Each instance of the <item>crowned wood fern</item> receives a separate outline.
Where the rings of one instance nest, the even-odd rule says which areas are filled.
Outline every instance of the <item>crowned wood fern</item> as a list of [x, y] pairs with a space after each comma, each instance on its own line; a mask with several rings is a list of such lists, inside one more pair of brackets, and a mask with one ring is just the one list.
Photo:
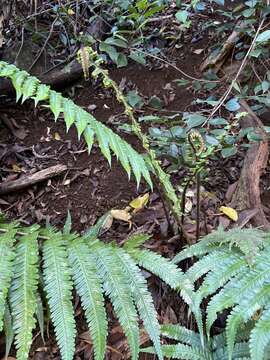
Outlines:
[[[36, 324], [35, 318], [40, 318], [40, 291], [44, 291], [61, 356], [62, 360], [72, 360], [74, 355], [76, 331], [72, 300], [74, 287], [80, 297], [93, 342], [95, 360], [102, 360], [105, 356], [108, 328], [104, 297], [104, 293], [108, 296], [113, 306], [115, 314], [119, 321], [127, 337], [133, 360], [138, 359], [139, 349], [139, 324], [137, 320], [141, 319], [158, 355], [159, 360], [163, 358], [160, 342], [160, 328], [150, 292], [148, 291], [147, 284], [138, 266], [142, 266], [158, 276], [163, 272], [162, 278], [174, 289], [179, 289], [190, 294], [191, 285], [182, 271], [171, 261], [149, 251], [129, 249], [120, 248], [113, 244], [105, 244], [92, 236], [96, 229], [87, 235], [80, 236], [66, 232], [63, 233], [52, 228], [41, 229], [36, 225], [26, 228], [22, 228], [15, 222], [8, 224], [2, 219], [0, 225], [0, 323], [2, 331], [5, 311], [11, 310], [11, 324], [6, 332], [13, 330], [14, 334], [18, 360], [24, 360], [28, 359], [32, 338], [32, 333]], [[133, 244], [136, 238], [129, 241]]]

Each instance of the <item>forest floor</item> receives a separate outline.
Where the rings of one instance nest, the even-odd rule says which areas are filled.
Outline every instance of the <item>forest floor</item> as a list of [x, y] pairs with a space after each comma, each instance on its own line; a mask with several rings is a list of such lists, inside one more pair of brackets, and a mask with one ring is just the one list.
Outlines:
[[[89, 157], [84, 141], [78, 141], [76, 130], [72, 127], [67, 135], [63, 120], [54, 121], [52, 114], [45, 108], [33, 109], [33, 104], [27, 102], [23, 107], [12, 102], [0, 105], [0, 112], [14, 119], [19, 128], [12, 131], [1, 124], [0, 131], [0, 181], [14, 180], [24, 174], [29, 174], [59, 164], [67, 165], [67, 170], [61, 175], [20, 191], [0, 196], [0, 210], [8, 219], [16, 219], [26, 226], [35, 223], [43, 224], [48, 223], [61, 228], [65, 222], [69, 209], [72, 220], [72, 229], [78, 232], [84, 232], [96, 222], [98, 218], [111, 209], [124, 209], [134, 198], [149, 191], [147, 185], [142, 183], [138, 189], [133, 178], [128, 182], [128, 177], [120, 165], [114, 159], [111, 168], [95, 145]], [[126, 90], [137, 89], [142, 98], [147, 99], [154, 95], [164, 100], [164, 105], [161, 111], [144, 106], [136, 115], [163, 114], [169, 115], [197, 109], [194, 100], [199, 97], [190, 86], [177, 86], [175, 80], [183, 77], [176, 68], [162, 62], [153, 60], [152, 65], [147, 67], [131, 62], [127, 67], [118, 69], [113, 66], [110, 70], [111, 77]], [[105, 241], [116, 240], [121, 243], [128, 235], [137, 231], [150, 233], [152, 237], [147, 246], [171, 258], [180, 247], [179, 238], [173, 236], [169, 230], [160, 194], [154, 188], [147, 206], [132, 218], [132, 227], [121, 221], [115, 221], [111, 227], [103, 236]], [[226, 226], [228, 220], [219, 214], [219, 207], [225, 204], [230, 186], [238, 180], [243, 158], [239, 155], [225, 160], [221, 158], [216, 161], [214, 169], [209, 163], [209, 175], [202, 185], [202, 204], [201, 235], [210, 232], [221, 223]], [[73, 94], [72, 99], [122, 136], [137, 149], [141, 150], [139, 142], [134, 136], [119, 130], [127, 120], [123, 114], [123, 109], [111, 92], [103, 89], [101, 85], [90, 80], [81, 82], [65, 91]], [[207, 31], [194, 41], [194, 33], [189, 31], [180, 49], [172, 49], [167, 54], [167, 61], [193, 77], [200, 78], [199, 67], [211, 44], [213, 37], [212, 31]], [[148, 273], [150, 286], [161, 321], [175, 323], [180, 322], [188, 327], [189, 321], [185, 304], [162, 283]], [[119, 325], [113, 316], [112, 310], [108, 304], [111, 326], [107, 358], [114, 360], [129, 358], [126, 342]], [[34, 360], [59, 359], [59, 354], [52, 332], [48, 331], [45, 336], [44, 345], [39, 332], [35, 335], [30, 358]], [[78, 327], [77, 347], [75, 359], [92, 359], [92, 345], [82, 317], [82, 310], [77, 300], [76, 305], [76, 315]], [[191, 197], [193, 206], [186, 220], [186, 231], [195, 238], [196, 223], [195, 225], [196, 197], [195, 191]], [[184, 172], [180, 169], [172, 175], [175, 185], [181, 182]], [[0, 338], [0, 359], [4, 352], [4, 340]], [[147, 336], [144, 340], [142, 333], [142, 342], [147, 342]], [[164, 167], [169, 165], [164, 159]], [[209, 14], [207, 21], [212, 20]], [[146, 359], [144, 354], [140, 359]]]

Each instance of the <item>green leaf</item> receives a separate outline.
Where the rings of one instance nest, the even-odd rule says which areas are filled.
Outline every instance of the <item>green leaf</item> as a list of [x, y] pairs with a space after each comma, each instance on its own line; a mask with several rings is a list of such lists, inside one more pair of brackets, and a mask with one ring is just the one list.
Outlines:
[[257, 39], [256, 37], [256, 42], [261, 43], [269, 41], [270, 37], [270, 30], [266, 30], [264, 31], [258, 35]]
[[117, 67], [119, 68], [127, 66], [128, 62], [126, 55], [122, 54], [124, 53], [119, 53], [116, 60]]
[[8, 304], [6, 306], [4, 317], [4, 324], [5, 342], [6, 343], [5, 350], [5, 358], [7, 358], [9, 354], [14, 338], [14, 333], [12, 321], [12, 318]]
[[236, 154], [237, 152], [237, 148], [234, 146], [230, 146], [232, 147], [227, 147], [222, 149], [221, 152], [221, 156], [222, 154], [223, 158], [227, 158]]
[[137, 314], [130, 291], [130, 284], [128, 283], [126, 278], [123, 274], [122, 268], [114, 260], [113, 250], [108, 247], [97, 247], [94, 252], [99, 275], [103, 283], [103, 287], [106, 294], [110, 299], [113, 305], [116, 314], [128, 340], [133, 360], [138, 359], [139, 347], [139, 331]]
[[185, 10], [182, 10], [178, 11], [175, 15], [176, 19], [181, 23], [186, 23], [187, 20], [189, 16], [189, 13]]
[[63, 107], [65, 122], [66, 123], [67, 131], [70, 129], [71, 125], [75, 122], [76, 118], [76, 113], [75, 109], [74, 104], [71, 100], [65, 99], [63, 99]]
[[150, 337], [154, 345], [157, 354], [159, 359], [163, 359], [160, 343], [160, 327], [157, 319], [157, 315], [156, 311], [154, 307], [153, 300], [148, 290], [146, 281], [142, 275], [141, 276], [140, 270], [136, 265], [130, 256], [124, 251], [120, 249], [115, 249], [114, 253], [116, 257], [116, 261], [121, 265], [127, 277], [127, 280], [130, 285], [132, 295], [136, 305], [139, 312], [140, 317], [143, 321], [144, 326]]
[[234, 112], [240, 109], [240, 104], [239, 104], [237, 99], [235, 98], [233, 98], [229, 100], [225, 105], [226, 109], [231, 112]]
[[88, 147], [88, 154], [90, 154], [94, 141], [94, 136], [95, 134], [91, 127], [88, 125], [85, 129], [83, 134]]
[[105, 44], [114, 45], [122, 48], [126, 48], [128, 47], [127, 42], [127, 41], [122, 39], [111, 37], [107, 38], [104, 42]]
[[36, 226], [33, 227], [28, 229], [28, 234], [22, 237], [16, 248], [16, 257], [14, 263], [14, 274], [9, 295], [11, 306], [11, 310], [13, 321], [13, 327], [15, 335], [15, 343], [17, 350], [17, 354], [16, 358], [19, 360], [29, 360], [29, 353], [32, 342], [32, 332], [36, 323], [34, 316], [37, 307], [36, 296], [38, 281], [38, 250]]
[[207, 119], [205, 116], [198, 114], [189, 114], [185, 116], [185, 120], [187, 125], [187, 128], [190, 129], [201, 125], [205, 123]]
[[145, 65], [146, 65], [146, 60], [144, 54], [138, 51], [131, 51], [129, 55], [130, 58], [140, 64]]
[[13, 262], [15, 255], [15, 253], [13, 248], [14, 240], [15, 242], [16, 227], [14, 223], [11, 224], [6, 227], [7, 232], [0, 235], [0, 332], [3, 327], [3, 319], [5, 311], [6, 301], [7, 296], [9, 287], [10, 286], [13, 273]]
[[43, 232], [49, 239], [44, 242], [43, 248], [44, 270], [44, 275], [45, 289], [53, 323], [56, 335], [57, 342], [60, 349], [61, 356], [63, 360], [73, 360], [73, 358], [75, 347], [75, 323], [72, 302], [72, 291], [71, 272], [67, 260], [67, 255], [63, 238], [61, 233], [57, 233], [50, 229]]
[[104, 304], [103, 291], [97, 274], [97, 270], [94, 257], [91, 254], [88, 247], [84, 244], [83, 240], [74, 239], [70, 244], [68, 248], [69, 259], [72, 269], [72, 274], [76, 290], [80, 296], [87, 321], [88, 326], [90, 330], [94, 348], [95, 360], [103, 360], [105, 355], [106, 346], [107, 328], [108, 328], [106, 314]]
[[50, 108], [54, 115], [56, 121], [60, 114], [60, 113], [62, 110], [62, 98], [61, 94], [53, 90], [50, 90]]

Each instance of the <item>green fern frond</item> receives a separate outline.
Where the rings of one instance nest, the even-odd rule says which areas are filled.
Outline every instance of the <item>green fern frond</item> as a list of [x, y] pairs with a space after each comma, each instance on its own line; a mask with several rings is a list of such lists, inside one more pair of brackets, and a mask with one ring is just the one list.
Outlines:
[[[179, 343], [175, 345], [163, 345], [162, 348], [162, 352], [165, 357], [171, 359], [192, 360], [212, 360], [212, 356], [211, 353], [206, 350], [203, 350], [199, 347], [193, 346], [193, 347], [183, 344]], [[142, 352], [146, 353], [155, 354], [154, 348], [149, 347], [151, 348], [145, 348], [141, 350]]]
[[[270, 309], [269, 307], [265, 310], [264, 310], [261, 316], [257, 322], [254, 328], [251, 332], [250, 342], [250, 346], [251, 360], [261, 360], [265, 359], [265, 350], [270, 341]], [[269, 298], [268, 300], [268, 307], [269, 305]]]
[[63, 360], [72, 360], [75, 347], [75, 323], [72, 302], [72, 290], [71, 273], [67, 259], [67, 253], [65, 247], [65, 242], [61, 233], [51, 230], [47, 230], [43, 232], [49, 239], [44, 242], [43, 250], [45, 291], [46, 292], [57, 341], [60, 349], [61, 356]]
[[130, 250], [138, 248], [142, 245], [148, 240], [150, 239], [150, 236], [146, 234], [135, 234], [131, 236], [126, 240], [124, 246], [122, 247], [128, 251], [129, 250]]
[[10, 78], [16, 91], [16, 98], [18, 102], [22, 96], [22, 102], [30, 98], [35, 101], [35, 107], [41, 101], [49, 102], [49, 106], [54, 115], [56, 121], [61, 113], [63, 113], [68, 131], [72, 124], [76, 126], [79, 138], [83, 135], [88, 146], [89, 154], [95, 138], [96, 138], [102, 153], [111, 165], [111, 150], [117, 158], [130, 177], [131, 169], [139, 186], [142, 176], [152, 188], [152, 183], [148, 167], [142, 155], [138, 153], [126, 142], [109, 128], [97, 120], [89, 113], [73, 103], [73, 101], [65, 98], [59, 93], [50, 89], [50, 87], [43, 84], [35, 77], [30, 75], [25, 71], [20, 70], [16, 67], [0, 60], [0, 77], [5, 77]]
[[103, 284], [104, 290], [106, 294], [110, 299], [113, 305], [116, 314], [128, 340], [133, 360], [138, 359], [139, 347], [139, 334], [138, 319], [136, 310], [130, 290], [130, 286], [122, 268], [116, 260], [113, 249], [108, 246], [106, 247], [99, 245], [94, 248], [93, 250], [96, 260], [97, 267], [99, 275]]
[[194, 256], [201, 257], [201, 256], [219, 248], [224, 249], [228, 248], [228, 243], [232, 247], [237, 247], [245, 254], [248, 259], [252, 261], [252, 259], [264, 245], [264, 241], [267, 236], [264, 232], [258, 229], [243, 229], [237, 228], [226, 231], [220, 226], [217, 230], [209, 234], [199, 241], [198, 243], [187, 248], [175, 256], [172, 262], [178, 263], [183, 260]]
[[3, 327], [3, 316], [4, 318], [6, 300], [9, 288], [11, 283], [13, 272], [13, 261], [15, 256], [15, 252], [13, 246], [15, 240], [15, 236], [17, 231], [16, 224], [12, 223], [3, 227], [3, 224], [1, 227], [5, 229], [7, 232], [0, 235], [0, 332]]
[[98, 277], [95, 262], [95, 260], [86, 244], [77, 238], [68, 245], [68, 255], [72, 270], [72, 274], [76, 290], [80, 297], [90, 331], [93, 342], [95, 357], [96, 360], [103, 360], [105, 355], [106, 345], [107, 329], [108, 327], [106, 313], [104, 305], [103, 290]]
[[195, 332], [184, 327], [179, 325], [171, 324], [164, 324], [166, 325], [161, 325], [161, 332], [164, 337], [174, 340], [179, 341], [187, 345], [200, 347], [201, 346], [201, 342], [199, 334], [195, 333]]
[[150, 337], [154, 345], [157, 354], [159, 359], [163, 359], [160, 343], [160, 327], [157, 318], [157, 314], [153, 302], [152, 298], [148, 290], [146, 281], [142, 275], [141, 276], [140, 270], [136, 265], [130, 256], [124, 251], [120, 249], [114, 249], [116, 260], [120, 265], [127, 276], [127, 280], [130, 285], [131, 292], [137, 308], [141, 319], [143, 320], [144, 326]]
[[27, 234], [20, 238], [19, 243], [16, 248], [16, 255], [13, 268], [14, 273], [9, 294], [13, 321], [13, 327], [15, 334], [15, 343], [17, 350], [17, 360], [27, 360], [32, 340], [32, 333], [36, 322], [34, 316], [37, 306], [36, 299], [36, 295], [38, 283], [38, 249], [37, 238], [38, 234], [36, 225], [32, 228], [29, 228]]

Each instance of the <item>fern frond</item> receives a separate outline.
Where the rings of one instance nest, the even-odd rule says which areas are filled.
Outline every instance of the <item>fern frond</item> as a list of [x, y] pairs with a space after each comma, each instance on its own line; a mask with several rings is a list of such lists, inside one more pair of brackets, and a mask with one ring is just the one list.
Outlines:
[[65, 243], [62, 234], [49, 229], [43, 232], [49, 239], [45, 241], [43, 246], [44, 274], [45, 290], [46, 292], [57, 341], [60, 349], [61, 356], [63, 360], [72, 360], [75, 347], [75, 323], [72, 302], [72, 290], [71, 273], [67, 259], [67, 253], [65, 247]]
[[188, 304], [196, 319], [197, 323], [201, 336], [201, 341], [203, 345], [203, 330], [202, 319], [200, 309], [194, 307], [194, 286], [185, 274], [171, 261], [167, 259], [156, 253], [147, 250], [133, 249], [126, 249], [129, 253], [138, 263], [141, 266], [161, 279], [173, 289], [180, 291], [180, 293], [185, 302]]
[[9, 288], [11, 283], [13, 272], [13, 261], [15, 256], [15, 252], [13, 246], [17, 229], [16, 228], [16, 224], [12, 223], [5, 226], [6, 233], [0, 235], [0, 331], [2, 331], [3, 325], [3, 316], [4, 318], [6, 300]]
[[[242, 342], [241, 343], [237, 343], [234, 347], [232, 359], [235, 360], [250, 360], [250, 357], [249, 346], [247, 342]], [[226, 347], [224, 347], [216, 350], [213, 355], [213, 360], [228, 360], [228, 352]]]
[[195, 256], [200, 257], [205, 254], [209, 253], [211, 251], [219, 248], [224, 249], [228, 248], [228, 243], [232, 247], [234, 246], [239, 248], [246, 256], [250, 261], [255, 256], [261, 247], [262, 247], [267, 236], [264, 232], [258, 229], [243, 229], [237, 228], [226, 231], [220, 226], [216, 231], [207, 235], [196, 244], [189, 247], [185, 249], [174, 257], [173, 262], [178, 263], [183, 260], [187, 258]]
[[[194, 346], [193, 347], [183, 344], [179, 343], [175, 345], [163, 345], [162, 348], [162, 352], [165, 357], [171, 359], [192, 360], [212, 360], [212, 356], [211, 353], [206, 350], [202, 350], [202, 348]], [[151, 348], [144, 348], [140, 350], [145, 353], [155, 354], [154, 348], [149, 347]]]
[[234, 344], [240, 325], [246, 322], [251, 319], [254, 314], [259, 310], [268, 304], [270, 300], [270, 285], [265, 285], [263, 288], [258, 288], [253, 291], [248, 292], [244, 298], [240, 300], [238, 305], [234, 307], [227, 319], [226, 328], [227, 345], [229, 357], [229, 359], [232, 359], [233, 350]]
[[[254, 328], [251, 332], [250, 343], [250, 347], [251, 359], [254, 360], [261, 360], [265, 359], [265, 350], [270, 341], [270, 308], [268, 307], [268, 308], [264, 310], [261, 316], [257, 322]], [[268, 300], [268, 305], [269, 307], [269, 298]]]
[[[203, 299], [210, 295], [215, 293], [218, 289], [227, 283], [232, 277], [237, 275], [241, 277], [241, 274], [244, 275], [248, 269], [248, 265], [246, 261], [242, 256], [237, 253], [230, 253], [229, 257], [227, 253], [229, 252], [225, 251], [226, 256], [223, 261], [212, 263], [212, 271], [208, 272], [198, 290], [196, 291], [194, 300], [195, 308], [199, 307]], [[204, 258], [203, 258], [190, 268], [191, 270], [196, 264], [196, 268]], [[195, 275], [194, 277], [194, 281], [197, 280]], [[207, 259], [211, 261], [211, 257]]]
[[120, 265], [125, 273], [127, 277], [127, 281], [129, 282], [133, 298], [137, 307], [140, 317], [143, 320], [144, 326], [150, 337], [154, 345], [157, 355], [159, 359], [163, 359], [160, 343], [160, 327], [157, 318], [157, 314], [153, 302], [152, 298], [148, 290], [146, 281], [142, 275], [141, 276], [140, 270], [136, 265], [132, 259], [126, 252], [121, 249], [116, 248], [114, 251], [116, 260]]
[[114, 260], [116, 260], [113, 249], [108, 246], [96, 246], [93, 250], [96, 260], [98, 271], [106, 294], [110, 299], [113, 305], [116, 314], [127, 338], [131, 350], [132, 358], [134, 360], [138, 359], [139, 347], [139, 334], [138, 319], [136, 310], [131, 293], [129, 284], [121, 266]]
[[62, 112], [66, 123], [67, 131], [73, 123], [76, 126], [79, 138], [83, 135], [88, 147], [90, 153], [95, 136], [102, 153], [111, 165], [111, 151], [117, 157], [129, 176], [132, 170], [138, 186], [142, 176], [152, 188], [152, 183], [148, 167], [142, 155], [138, 153], [126, 142], [109, 128], [97, 120], [89, 113], [73, 103], [73, 101], [66, 99], [59, 93], [50, 89], [50, 87], [43, 84], [35, 77], [30, 75], [25, 71], [21, 71], [13, 65], [0, 61], [0, 77], [5, 77], [10, 78], [16, 91], [17, 101], [23, 96], [23, 101], [31, 97], [35, 102], [35, 106], [41, 101], [45, 101], [49, 103], [49, 107], [53, 113], [56, 121]]
[[68, 244], [68, 253], [69, 259], [72, 269], [72, 274], [76, 290], [80, 297], [90, 331], [93, 342], [95, 357], [96, 360], [103, 360], [105, 355], [106, 345], [107, 329], [108, 327], [106, 313], [104, 305], [103, 290], [98, 277], [94, 258], [89, 250], [88, 246], [82, 240], [76, 239]]
[[179, 341], [187, 345], [200, 347], [201, 346], [201, 342], [199, 334], [195, 333], [195, 332], [184, 327], [179, 325], [169, 324], [164, 324], [166, 325], [161, 325], [161, 331], [162, 335], [170, 339], [174, 340]]
[[131, 236], [126, 240], [124, 246], [122, 247], [128, 251], [129, 250], [130, 250], [138, 248], [142, 245], [148, 240], [150, 239], [150, 236], [146, 234], [135, 234]]
[[36, 295], [38, 283], [38, 249], [37, 238], [38, 234], [36, 225], [32, 228], [29, 228], [27, 234], [20, 238], [19, 243], [16, 248], [16, 255], [14, 263], [14, 273], [9, 295], [11, 307], [11, 311], [13, 320], [13, 327], [15, 335], [15, 343], [17, 350], [17, 360], [27, 360], [32, 340], [32, 333], [36, 322], [34, 316], [37, 306], [36, 299]]

